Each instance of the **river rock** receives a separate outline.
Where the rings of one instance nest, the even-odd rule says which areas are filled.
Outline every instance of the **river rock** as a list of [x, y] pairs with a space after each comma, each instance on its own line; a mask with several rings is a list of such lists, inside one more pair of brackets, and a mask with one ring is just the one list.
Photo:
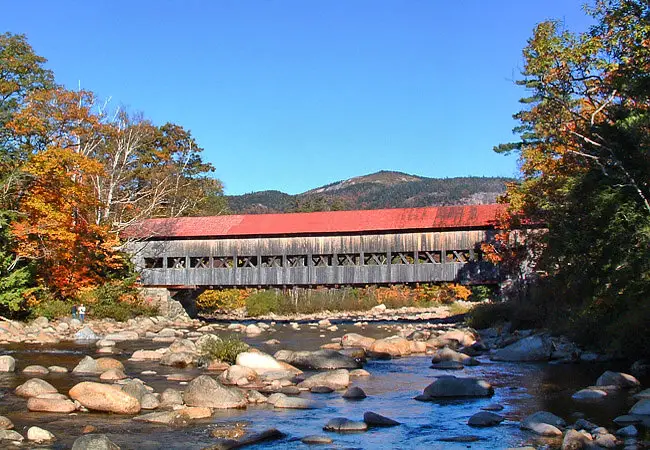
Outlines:
[[117, 386], [93, 382], [81, 382], [70, 389], [69, 394], [71, 398], [75, 400], [88, 409], [93, 410], [117, 413], [118, 414], [136, 414], [142, 409], [138, 399], [123, 391]]
[[13, 430], [0, 430], [0, 441], [22, 441], [25, 439], [22, 435], [17, 432]]
[[275, 401], [274, 406], [275, 408], [294, 409], [315, 409], [317, 405], [313, 402], [303, 398], [286, 396], [287, 395], [280, 397]]
[[488, 397], [493, 395], [494, 391], [492, 387], [488, 382], [474, 378], [460, 378], [448, 375], [442, 375], [434, 378], [433, 382], [425, 388], [423, 394], [416, 397], [416, 400], [423, 401], [431, 401], [438, 398], [461, 397]]
[[14, 372], [15, 370], [16, 362], [14, 358], [12, 356], [8, 355], [3, 355], [1, 356], [0, 357], [0, 372]]
[[520, 428], [532, 431], [539, 435], [548, 436], [561, 436], [563, 432], [558, 428], [566, 426], [566, 422], [561, 418], [549, 412], [544, 411], [540, 411], [530, 415], [523, 420], [520, 425]]
[[376, 339], [368, 337], [366, 337], [356, 333], [349, 333], [344, 335], [341, 339], [341, 345], [345, 348], [362, 348], [367, 351], [369, 350]]
[[301, 439], [301, 443], [302, 442], [306, 444], [330, 444], [334, 441], [330, 438], [325, 436], [315, 435], [309, 435], [311, 436], [306, 436]]
[[8, 418], [4, 416], [0, 416], [0, 430], [6, 430], [13, 429], [14, 425], [12, 421]]
[[54, 365], [50, 366], [48, 366], [48, 369], [50, 373], [57, 374], [67, 373], [68, 371], [69, 370], [65, 367]]
[[281, 371], [287, 368], [272, 356], [261, 352], [242, 352], [237, 355], [236, 360], [236, 365], [249, 368], [259, 373], [262, 373], [270, 371]]
[[172, 411], [166, 411], [150, 413], [135, 417], [133, 420], [143, 422], [161, 424], [172, 426], [187, 426], [191, 420], [205, 419], [211, 417], [212, 413], [211, 409], [206, 407], [188, 407]]
[[323, 429], [327, 431], [346, 432], [356, 432], [365, 431], [368, 429], [368, 425], [364, 422], [360, 421], [354, 421], [344, 418], [338, 417], [340, 418], [334, 418], [329, 420], [323, 428]]
[[181, 368], [196, 364], [198, 360], [198, 356], [196, 353], [186, 352], [168, 352], [162, 356], [160, 360], [160, 364], [166, 366], [179, 367]]
[[240, 385], [247, 384], [256, 380], [258, 376], [256, 371], [248, 367], [241, 366], [236, 364], [227, 368], [227, 369], [220, 374], [219, 379], [222, 383], [232, 385]]
[[616, 448], [617, 444], [616, 437], [608, 432], [603, 434], [599, 434], [594, 436], [594, 443], [597, 447], [595, 448]]
[[370, 347], [369, 352], [376, 354], [386, 354], [392, 357], [397, 357], [406, 356], [411, 354], [411, 345], [409, 340], [399, 336], [392, 336], [385, 338], [376, 340]]
[[628, 426], [621, 428], [620, 429], [616, 431], [616, 434], [623, 437], [634, 437], [638, 435], [638, 431], [634, 425], [628, 425]]
[[621, 415], [613, 419], [613, 422], [621, 426], [625, 426], [633, 424], [638, 424], [642, 422], [643, 421], [641, 417], [640, 416], [630, 415]]
[[103, 339], [111, 340], [117, 342], [129, 341], [138, 340], [140, 337], [137, 332], [133, 331], [123, 330], [125, 331], [120, 331], [116, 333], [107, 334]]
[[22, 372], [26, 374], [33, 375], [42, 375], [40, 376], [48, 375], [50, 371], [45, 367], [40, 365], [29, 365], [24, 368]]
[[254, 324], [249, 324], [244, 330], [245, 333], [250, 336], [256, 336], [260, 335], [263, 331], [260, 327]]
[[335, 390], [347, 388], [350, 383], [349, 371], [345, 369], [340, 369], [316, 374], [306, 379], [297, 385], [300, 388], [304, 388], [308, 389], [315, 386], [327, 386]]
[[350, 377], [368, 377], [371, 375], [370, 374], [367, 370], [363, 369], [355, 369], [350, 371]]
[[75, 374], [95, 374], [99, 372], [97, 367], [97, 363], [91, 356], [86, 356], [73, 368], [72, 373]]
[[126, 382], [121, 386], [121, 390], [135, 398], [139, 401], [142, 401], [142, 399], [145, 395], [149, 394], [149, 390], [147, 389], [142, 381], [138, 379], [134, 379]]
[[28, 411], [39, 412], [68, 413], [70, 413], [76, 410], [76, 406], [71, 400], [64, 398], [53, 398], [46, 396], [30, 397], [27, 403]]
[[247, 403], [245, 396], [237, 389], [226, 387], [214, 379], [206, 375], [201, 375], [190, 382], [183, 396], [185, 403], [189, 406], [194, 406], [207, 407], [219, 409], [238, 408], [244, 408]]
[[86, 434], [76, 439], [73, 444], [72, 450], [120, 450], [119, 446], [111, 441], [106, 435], [102, 434]]
[[33, 426], [28, 429], [27, 434], [27, 439], [31, 441], [40, 442], [46, 442], [55, 440], [55, 436], [50, 432], [44, 429], [40, 428], [36, 426]]
[[468, 425], [476, 427], [488, 427], [497, 425], [506, 419], [504, 417], [498, 414], [486, 411], [481, 411], [471, 416], [468, 421]]
[[569, 429], [564, 437], [561, 448], [563, 450], [579, 450], [587, 448], [592, 448], [593, 444], [593, 440], [591, 435], [575, 430]]
[[650, 399], [643, 399], [639, 401], [630, 409], [629, 414], [634, 415], [650, 415]]
[[328, 386], [314, 386], [310, 388], [310, 392], [312, 393], [319, 394], [326, 394], [334, 392], [334, 391], [335, 390]]
[[353, 358], [344, 355], [334, 350], [322, 349], [315, 351], [297, 351], [279, 350], [274, 356], [277, 360], [285, 362], [301, 369], [316, 370], [351, 369], [361, 368], [361, 364]]
[[16, 387], [15, 393], [19, 396], [29, 398], [38, 396], [42, 394], [58, 393], [57, 389], [48, 382], [38, 378], [33, 378], [28, 380], [24, 383]]
[[162, 357], [164, 353], [163, 351], [155, 350], [136, 350], [128, 360], [135, 361], [159, 361]]
[[465, 366], [472, 366], [480, 364], [476, 359], [467, 355], [463, 353], [458, 352], [447, 347], [444, 348], [438, 350], [433, 354], [432, 361], [433, 364], [449, 361], [456, 362], [460, 363]]
[[516, 362], [533, 361], [549, 361], [552, 351], [552, 343], [549, 337], [545, 335], [534, 335], [522, 339], [501, 349], [496, 350], [491, 357], [492, 360], [499, 361], [512, 361]]
[[469, 330], [456, 329], [452, 329], [438, 336], [438, 338], [444, 341], [447, 340], [451, 340], [456, 341], [459, 345], [467, 347], [473, 345], [476, 341], [477, 337], [473, 331]]
[[370, 427], [391, 427], [400, 425], [400, 423], [394, 420], [376, 413], [368, 411], [364, 413], [363, 419], [366, 424]]
[[168, 348], [169, 351], [173, 353], [183, 353], [181, 352], [190, 353], [197, 353], [197, 347], [195, 343], [188, 339], [175, 339]]
[[359, 400], [363, 399], [367, 397], [366, 393], [360, 388], [355, 386], [349, 388], [343, 393], [342, 397], [349, 400]]
[[181, 405], [184, 403], [183, 399], [183, 395], [181, 391], [172, 388], [168, 388], [161, 393], [160, 400], [160, 408], [173, 408], [174, 406]]
[[126, 379], [127, 377], [125, 373], [122, 370], [113, 368], [115, 369], [109, 369], [103, 372], [100, 376], [100, 380], [105, 381], [116, 381]]
[[99, 340], [100, 336], [95, 333], [90, 327], [86, 325], [74, 335], [75, 340]]
[[639, 392], [633, 396], [634, 398], [638, 400], [643, 399], [650, 399], [650, 388], [646, 389], [643, 389], [645, 390]]
[[587, 388], [576, 392], [572, 395], [572, 399], [579, 401], [591, 401], [600, 400], [604, 398], [608, 395], [604, 390]]
[[148, 410], [152, 410], [156, 409], [160, 406], [160, 402], [156, 396], [157, 395], [155, 395], [151, 393], [146, 393], [148, 394], [143, 395], [140, 401], [141, 405], [141, 409]]
[[596, 386], [618, 386], [619, 388], [626, 389], [635, 388], [640, 386], [640, 382], [633, 376], [625, 373], [610, 371], [606, 371], [598, 378], [596, 382]]

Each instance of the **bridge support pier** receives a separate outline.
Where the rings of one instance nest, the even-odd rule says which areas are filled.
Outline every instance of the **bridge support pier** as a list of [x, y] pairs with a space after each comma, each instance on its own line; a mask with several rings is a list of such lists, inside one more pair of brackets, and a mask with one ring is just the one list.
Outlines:
[[191, 311], [196, 309], [193, 302], [190, 306], [192, 308], [186, 308], [182, 301], [179, 301], [173, 298], [169, 289], [157, 287], [143, 287], [139, 289], [139, 296], [148, 304], [157, 308], [159, 312], [159, 315], [170, 318], [174, 318], [181, 316], [188, 318], [192, 316]]

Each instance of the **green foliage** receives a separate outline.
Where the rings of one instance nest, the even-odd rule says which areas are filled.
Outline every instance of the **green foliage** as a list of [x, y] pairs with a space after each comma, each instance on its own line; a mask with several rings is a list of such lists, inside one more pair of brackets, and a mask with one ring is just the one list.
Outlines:
[[26, 261], [17, 259], [16, 255], [11, 251], [12, 243], [12, 237], [9, 231], [10, 218], [13, 215], [5, 211], [0, 211], [0, 314], [11, 317], [19, 315], [26, 306], [26, 300], [34, 292], [34, 276], [33, 263]]
[[495, 291], [495, 287], [486, 285], [476, 285], [470, 287], [471, 295], [467, 300], [475, 302], [480, 302], [490, 300], [496, 298]]
[[250, 295], [246, 300], [246, 308], [248, 316], [260, 316], [267, 315], [271, 313], [285, 313], [287, 309], [291, 310], [291, 308], [287, 308], [287, 303], [285, 298], [278, 292], [274, 290], [263, 290]]
[[216, 338], [207, 340], [203, 343], [199, 350], [202, 359], [207, 361], [214, 360], [219, 360], [231, 364], [235, 364], [236, 360], [238, 354], [247, 351], [250, 346], [236, 337], [230, 336], [225, 339]]
[[137, 291], [134, 285], [134, 278], [123, 280], [117, 280], [109, 282], [90, 290], [84, 292], [77, 298], [77, 303], [84, 303], [88, 308], [87, 316], [99, 319], [104, 318], [111, 318], [120, 321], [124, 321], [139, 316], [153, 316], [157, 314], [157, 310], [143, 302], [137, 295]]
[[45, 317], [51, 320], [71, 316], [71, 311], [73, 304], [72, 302], [65, 301], [52, 297], [44, 299], [31, 309], [30, 314], [30, 318]]
[[496, 302], [492, 303], [485, 303], [477, 305], [473, 308], [471, 310], [466, 318], [466, 323], [469, 327], [480, 330], [500, 325], [511, 320], [512, 316], [512, 304], [505, 302]]

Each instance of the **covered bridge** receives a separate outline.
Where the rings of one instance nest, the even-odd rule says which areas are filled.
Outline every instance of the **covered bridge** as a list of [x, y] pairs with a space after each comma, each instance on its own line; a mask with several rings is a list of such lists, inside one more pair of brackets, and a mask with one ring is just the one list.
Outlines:
[[503, 205], [483, 205], [279, 214], [211, 216], [147, 220], [127, 231], [126, 236], [131, 239], [129, 250], [140, 273], [142, 285], [150, 287], [194, 288], [199, 287], [263, 287], [381, 285], [441, 282], [482, 283], [497, 281], [497, 268], [481, 258], [480, 243], [493, 240], [495, 219], [503, 209]]

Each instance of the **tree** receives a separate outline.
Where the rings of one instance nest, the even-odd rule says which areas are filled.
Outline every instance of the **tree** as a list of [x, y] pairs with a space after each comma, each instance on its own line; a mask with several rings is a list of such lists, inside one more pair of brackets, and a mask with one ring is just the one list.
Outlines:
[[[549, 231], [531, 243], [540, 251], [535, 255], [535, 268], [543, 277], [539, 284], [542, 296], [555, 302], [565, 320], [570, 317], [576, 334], [605, 346], [603, 327], [609, 332], [608, 343], [621, 351], [623, 341], [635, 339], [627, 330], [633, 329], [631, 323], [650, 319], [650, 100], [650, 4], [641, 0], [598, 0], [588, 12], [597, 23], [586, 32], [578, 34], [566, 31], [558, 21], [544, 22], [537, 26], [524, 52], [525, 64], [521, 83], [531, 94], [522, 101], [524, 107], [515, 117], [521, 124], [516, 130], [521, 136], [521, 141], [496, 147], [497, 152], [518, 152], [520, 159], [522, 180], [509, 186], [506, 197], [510, 205], [510, 228], [516, 227], [523, 218], [547, 225]], [[650, 346], [637, 340], [635, 349], [650, 354]]]

